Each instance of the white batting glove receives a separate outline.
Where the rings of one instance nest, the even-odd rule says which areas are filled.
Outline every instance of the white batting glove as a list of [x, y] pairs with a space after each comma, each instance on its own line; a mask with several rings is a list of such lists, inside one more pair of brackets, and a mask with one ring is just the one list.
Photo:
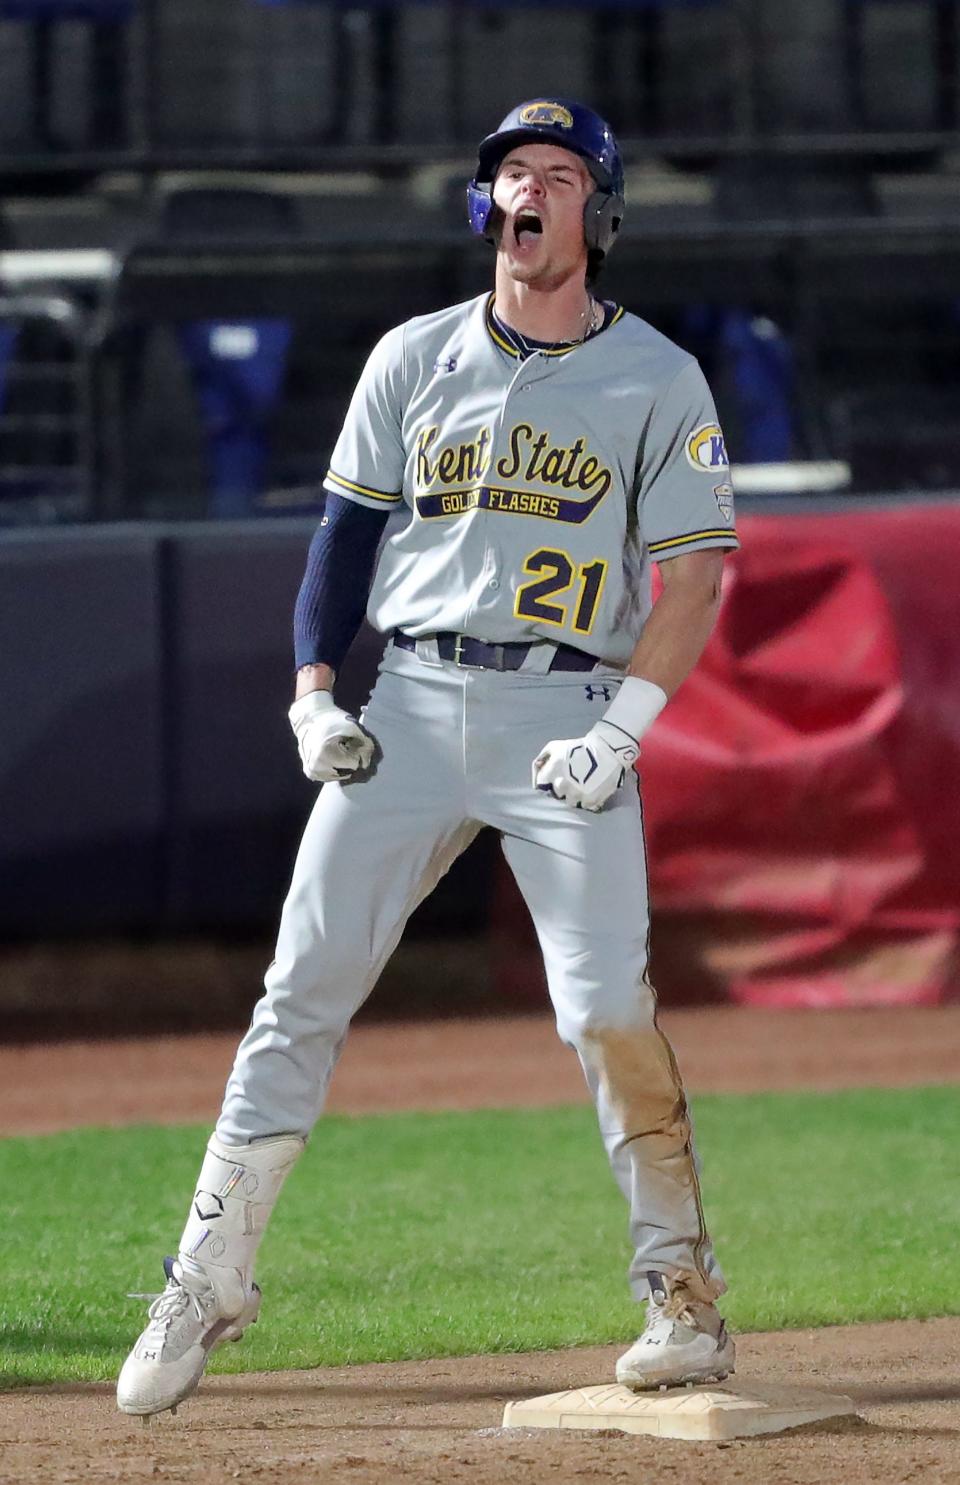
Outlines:
[[550, 793], [570, 806], [598, 813], [624, 782], [628, 771], [639, 755], [639, 748], [635, 740], [616, 726], [600, 719], [583, 738], [550, 741], [533, 762], [533, 784], [535, 788]]
[[599, 721], [581, 738], [550, 741], [533, 762], [532, 780], [534, 788], [551, 793], [570, 807], [598, 813], [623, 783], [639, 755], [639, 739], [666, 704], [667, 697], [662, 688], [639, 677], [625, 677], [618, 694]]
[[355, 771], [369, 767], [374, 754], [374, 741], [351, 715], [336, 705], [330, 691], [317, 690], [308, 693], [293, 703], [288, 712], [289, 721], [296, 736], [304, 773], [310, 780], [321, 783], [347, 778]]

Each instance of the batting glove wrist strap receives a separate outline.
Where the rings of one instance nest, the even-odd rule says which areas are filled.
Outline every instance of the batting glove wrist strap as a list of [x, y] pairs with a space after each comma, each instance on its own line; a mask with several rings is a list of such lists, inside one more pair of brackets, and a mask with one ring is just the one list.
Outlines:
[[305, 694], [293, 703], [289, 709], [288, 716], [292, 729], [298, 737], [305, 726], [317, 717], [338, 710], [331, 691], [325, 690], [315, 690]]
[[661, 687], [641, 677], [627, 676], [623, 681], [616, 697], [604, 714], [603, 721], [618, 728], [629, 737], [638, 742], [666, 705], [668, 697]]

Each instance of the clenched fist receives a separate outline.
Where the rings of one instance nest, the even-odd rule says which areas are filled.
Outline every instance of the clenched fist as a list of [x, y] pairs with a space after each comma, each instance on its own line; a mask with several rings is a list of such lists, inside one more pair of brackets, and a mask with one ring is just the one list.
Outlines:
[[308, 692], [289, 708], [288, 716], [296, 737], [304, 773], [311, 780], [322, 783], [350, 777], [353, 773], [370, 765], [374, 751], [374, 741], [351, 715], [336, 705], [330, 692], [325, 690]]
[[555, 740], [548, 743], [533, 762], [533, 786], [551, 794], [571, 807], [598, 813], [622, 784], [639, 754], [639, 746], [635, 739], [614, 724], [600, 719], [583, 738]]

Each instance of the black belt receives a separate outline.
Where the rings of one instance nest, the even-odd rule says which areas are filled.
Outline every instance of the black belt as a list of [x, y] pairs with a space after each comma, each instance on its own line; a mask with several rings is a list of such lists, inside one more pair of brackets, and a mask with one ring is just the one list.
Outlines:
[[[499, 671], [517, 671], [532, 648], [532, 642], [509, 642], [501, 644], [486, 642], [451, 632], [442, 632], [428, 637], [436, 640], [439, 658], [453, 662], [461, 666]], [[572, 646], [562, 643], [557, 645], [548, 671], [591, 671], [601, 662], [595, 657]], [[416, 651], [417, 639], [396, 629], [393, 634], [393, 644], [399, 648], [410, 651]]]

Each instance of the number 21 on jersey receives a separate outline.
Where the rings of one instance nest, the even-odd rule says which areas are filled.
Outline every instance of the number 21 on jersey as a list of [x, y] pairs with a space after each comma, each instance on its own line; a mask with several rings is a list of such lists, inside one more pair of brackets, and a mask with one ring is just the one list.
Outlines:
[[517, 617], [565, 628], [572, 611], [572, 629], [585, 636], [591, 632], [609, 564], [599, 559], [577, 566], [564, 551], [540, 547], [525, 559], [522, 570], [532, 579], [521, 585], [517, 592], [514, 612]]

